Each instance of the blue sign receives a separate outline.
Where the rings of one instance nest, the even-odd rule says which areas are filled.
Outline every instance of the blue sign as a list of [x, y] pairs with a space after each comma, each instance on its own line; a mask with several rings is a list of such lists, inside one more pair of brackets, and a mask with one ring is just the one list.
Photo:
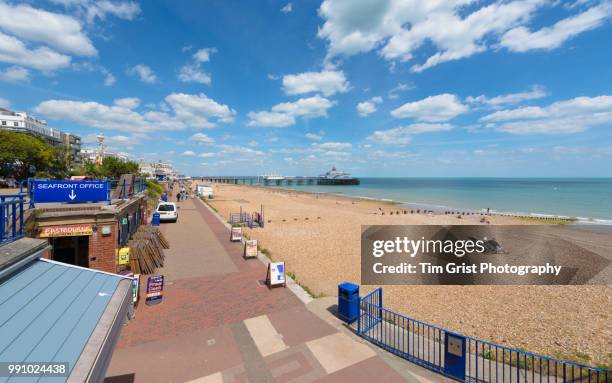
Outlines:
[[53, 180], [33, 180], [31, 184], [31, 195], [32, 201], [36, 203], [45, 202], [89, 202], [108, 201], [109, 196], [108, 189], [108, 181], [75, 181]]

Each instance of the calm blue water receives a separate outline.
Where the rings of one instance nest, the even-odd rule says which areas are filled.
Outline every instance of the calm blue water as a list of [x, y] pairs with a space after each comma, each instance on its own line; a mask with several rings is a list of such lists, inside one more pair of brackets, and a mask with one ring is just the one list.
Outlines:
[[448, 208], [478, 210], [489, 208], [496, 212], [504, 212], [569, 216], [581, 218], [581, 220], [599, 220], [610, 221], [601, 223], [612, 223], [612, 178], [361, 178], [361, 186], [284, 186], [284, 188], [313, 192], [337, 193], [346, 195], [382, 199], [388, 199], [415, 206], [421, 205], [436, 208]]

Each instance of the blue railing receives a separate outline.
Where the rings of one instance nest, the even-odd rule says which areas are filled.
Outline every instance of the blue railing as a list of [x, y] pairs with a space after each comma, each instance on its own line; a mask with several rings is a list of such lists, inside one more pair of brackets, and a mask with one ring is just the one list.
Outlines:
[[9, 195], [0, 195], [0, 245], [14, 241], [24, 236], [24, 199], [26, 195], [22, 193]]
[[456, 380], [468, 382], [501, 382], [516, 383], [523, 382], [538, 383], [563, 382], [608, 383], [612, 381], [612, 371], [556, 359], [543, 356], [454, 333], [402, 315], [384, 308], [382, 302], [382, 287], [360, 299], [360, 314], [358, 318], [357, 329], [359, 335], [380, 347], [405, 359]]

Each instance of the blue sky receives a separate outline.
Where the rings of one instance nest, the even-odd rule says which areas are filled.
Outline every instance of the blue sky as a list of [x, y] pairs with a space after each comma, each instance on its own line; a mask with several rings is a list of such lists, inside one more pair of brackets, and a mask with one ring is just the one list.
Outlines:
[[121, 1], [61, 0], [18, 2], [0, 0], [0, 106], [27, 111], [47, 120], [50, 126], [80, 134], [92, 146], [96, 133], [105, 133], [110, 150], [127, 153], [136, 160], [170, 160], [185, 174], [259, 174], [316, 175], [333, 166], [362, 176], [609, 176], [612, 165], [612, 22], [612, 4], [607, 1], [573, 1], [513, 0], [493, 2], [463, 0], [417, 1], [413, 0], [235, 1]]

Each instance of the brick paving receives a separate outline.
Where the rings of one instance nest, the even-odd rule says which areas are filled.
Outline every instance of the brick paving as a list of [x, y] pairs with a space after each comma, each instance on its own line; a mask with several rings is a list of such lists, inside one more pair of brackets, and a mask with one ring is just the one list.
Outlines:
[[[165, 266], [157, 272], [166, 275], [163, 303], [152, 306], [144, 305], [144, 294], [136, 312], [136, 317], [123, 329], [107, 373], [106, 382], [266, 382], [370, 382], [375, 380], [387, 382], [404, 381], [400, 375], [362, 343], [356, 342], [314, 314], [288, 289], [281, 288], [269, 289], [262, 284], [267, 268], [256, 259], [244, 260], [242, 244], [229, 242], [229, 230], [198, 200], [187, 200], [179, 203], [179, 219], [177, 223], [162, 224], [162, 229], [170, 243]], [[264, 315], [274, 328], [274, 336], [279, 336], [287, 347], [276, 353], [262, 353], [243, 321]], [[343, 342], [331, 345], [340, 355], [343, 368], [328, 375], [321, 362], [333, 363], [334, 352], [325, 351], [320, 355], [315, 355], [317, 348], [309, 347], [306, 342], [318, 343], [322, 339], [334, 339], [342, 334]], [[358, 355], [353, 363], [347, 355]]]

